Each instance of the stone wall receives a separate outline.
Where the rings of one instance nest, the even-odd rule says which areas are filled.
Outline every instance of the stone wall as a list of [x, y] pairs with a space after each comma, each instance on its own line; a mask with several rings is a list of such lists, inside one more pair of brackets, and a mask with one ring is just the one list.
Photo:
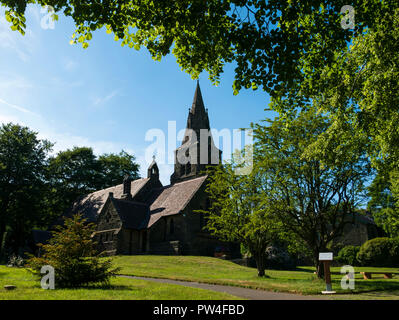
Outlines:
[[104, 252], [105, 255], [116, 254], [118, 250], [118, 245], [122, 223], [121, 222], [119, 216], [111, 202], [108, 200], [98, 218], [97, 223], [97, 230], [94, 239], [98, 243], [97, 247], [99, 252]]

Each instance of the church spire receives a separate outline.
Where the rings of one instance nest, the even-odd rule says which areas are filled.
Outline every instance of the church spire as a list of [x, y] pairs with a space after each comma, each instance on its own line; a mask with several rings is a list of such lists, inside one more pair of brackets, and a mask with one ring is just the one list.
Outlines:
[[203, 111], [205, 111], [204, 103], [203, 100], [199, 83], [199, 80], [197, 80], [197, 84], [196, 88], [192, 105], [191, 109], [191, 113], [195, 114], [195, 113]]
[[200, 129], [210, 129], [209, 122], [208, 113], [205, 108], [200, 87], [198, 79], [194, 95], [192, 106], [189, 112], [187, 122], [187, 129], [193, 129], [199, 137]]
[[208, 111], [205, 108], [198, 79], [194, 95], [193, 103], [188, 115], [185, 134], [181, 146], [175, 150], [175, 170], [171, 177], [171, 183], [173, 183], [187, 179], [196, 177], [203, 174], [208, 165], [214, 165], [221, 162], [221, 152], [214, 144], [212, 137], [208, 115]]

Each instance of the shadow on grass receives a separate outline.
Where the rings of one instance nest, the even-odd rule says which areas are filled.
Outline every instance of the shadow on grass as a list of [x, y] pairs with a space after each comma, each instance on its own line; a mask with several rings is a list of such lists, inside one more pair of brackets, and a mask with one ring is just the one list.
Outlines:
[[[311, 269], [305, 269], [301, 267], [296, 267], [290, 270], [287, 271], [295, 271], [309, 273], [314, 274], [315, 270]], [[311, 268], [310, 266], [309, 268]]]
[[[389, 292], [395, 292], [399, 291], [399, 282], [389, 282], [390, 280], [388, 279], [386, 280], [377, 281], [373, 281], [365, 282], [369, 280], [367, 280], [359, 282], [355, 282], [355, 289], [353, 290], [348, 290], [340, 292], [338, 293], [341, 294], [356, 294], [373, 293], [386, 292], [386, 294], [389, 294]], [[340, 285], [340, 282], [336, 281], [333, 281], [333, 285], [335, 283], [336, 287]]]
[[[76, 287], [57, 287], [57, 285], [56, 285], [54, 290], [118, 290], [131, 291], [137, 289], [134, 285], [129, 286], [127, 285], [90, 285], [84, 286], [84, 285]], [[35, 289], [36, 288], [42, 289], [40, 285], [35, 285]]]

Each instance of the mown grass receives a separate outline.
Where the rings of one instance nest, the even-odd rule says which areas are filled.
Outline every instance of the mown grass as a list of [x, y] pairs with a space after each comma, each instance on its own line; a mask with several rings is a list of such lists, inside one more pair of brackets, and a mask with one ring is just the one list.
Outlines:
[[[40, 287], [40, 281], [25, 269], [21, 268], [12, 268], [4, 266], [0, 266], [0, 300], [231, 300], [238, 299], [238, 298], [228, 294], [201, 289], [185, 287], [177, 285], [165, 284], [133, 279], [120, 278], [116, 277], [111, 280], [110, 286], [93, 286], [75, 289], [65, 289], [45, 290]], [[4, 285], [15, 285], [17, 288], [11, 291], [4, 290]]]
[[[138, 256], [118, 256], [113, 258], [115, 265], [121, 267], [120, 274], [201, 282], [206, 283], [230, 285], [280, 292], [287, 292], [308, 295], [319, 295], [325, 287], [324, 281], [317, 278], [312, 267], [300, 267], [293, 271], [266, 270], [267, 277], [259, 278], [255, 269], [241, 266], [230, 261], [209, 257], [187, 256], [151, 256], [142, 255]], [[391, 279], [384, 279], [382, 275], [373, 275], [373, 279], [365, 281], [359, 271], [399, 271], [399, 268], [371, 268], [361, 267], [355, 269], [355, 290], [343, 290], [340, 284], [343, 276], [340, 272], [340, 268], [332, 268], [332, 287], [338, 294], [331, 298], [350, 299], [399, 299], [399, 275]]]

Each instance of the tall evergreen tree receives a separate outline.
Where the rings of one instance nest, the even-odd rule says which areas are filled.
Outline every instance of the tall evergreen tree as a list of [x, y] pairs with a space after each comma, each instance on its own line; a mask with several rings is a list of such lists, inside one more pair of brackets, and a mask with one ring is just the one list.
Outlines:
[[46, 206], [46, 195], [48, 192], [48, 187], [46, 181], [47, 159], [48, 154], [51, 149], [52, 144], [46, 140], [38, 140], [37, 133], [30, 130], [26, 127], [9, 123], [10, 124], [3, 124], [0, 128], [0, 238], [2, 241], [3, 254], [6, 241], [11, 246], [13, 251], [17, 252], [18, 248], [25, 245], [26, 235], [31, 232], [32, 228], [39, 225], [46, 211], [42, 208]]

